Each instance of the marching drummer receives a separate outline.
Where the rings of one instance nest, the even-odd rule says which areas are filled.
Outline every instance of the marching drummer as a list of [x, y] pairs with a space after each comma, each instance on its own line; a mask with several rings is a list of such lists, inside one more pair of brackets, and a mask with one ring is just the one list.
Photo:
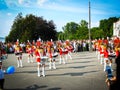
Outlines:
[[66, 44], [67, 53], [66, 57], [66, 59], [68, 55], [71, 60], [72, 60], [71, 51], [72, 53], [73, 49], [72, 44], [71, 46], [69, 40], [66, 40], [65, 44]]
[[20, 45], [18, 45], [20, 44], [16, 45], [15, 50], [15, 52], [14, 52], [17, 58], [17, 67], [23, 67], [22, 62], [22, 49]]
[[60, 56], [59, 64], [61, 64], [63, 62], [64, 65], [66, 63], [64, 57], [64, 52], [63, 45], [59, 44], [61, 45], [58, 45], [59, 54]]
[[53, 66], [53, 69], [56, 69], [55, 60], [55, 58], [53, 58], [54, 50], [53, 46], [51, 42], [48, 42], [47, 45], [47, 54], [49, 58], [49, 69], [52, 69]]
[[28, 63], [33, 62], [33, 57], [34, 59], [33, 55], [33, 51], [34, 51], [32, 47], [31, 45], [30, 47], [29, 43], [26, 48], [26, 52], [28, 53]]
[[[41, 46], [37, 46], [35, 53], [36, 57], [36, 61], [38, 66], [37, 69], [38, 73], [38, 77], [40, 77], [42, 75], [44, 78], [45, 76], [45, 61], [42, 61], [41, 57], [43, 56], [43, 52], [41, 48], [39, 47]], [[42, 73], [40, 73], [40, 69], [42, 69]]]

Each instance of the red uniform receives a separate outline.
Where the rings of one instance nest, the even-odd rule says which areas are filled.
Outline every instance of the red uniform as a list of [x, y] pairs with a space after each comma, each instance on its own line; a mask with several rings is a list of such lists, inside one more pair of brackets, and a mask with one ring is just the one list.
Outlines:
[[62, 48], [59, 48], [59, 54], [62, 55], [63, 53]]
[[108, 58], [109, 55], [107, 50], [104, 50], [104, 58]]
[[115, 53], [116, 55], [117, 58], [119, 54], [119, 51], [117, 49]]
[[38, 50], [37, 49], [35, 53], [36, 57], [36, 62], [41, 62], [41, 56]]

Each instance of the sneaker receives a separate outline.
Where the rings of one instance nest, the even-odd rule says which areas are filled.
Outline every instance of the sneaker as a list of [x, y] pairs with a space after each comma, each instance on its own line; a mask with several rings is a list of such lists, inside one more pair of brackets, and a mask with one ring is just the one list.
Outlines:
[[51, 69], [51, 67], [48, 68]]
[[53, 67], [53, 69], [56, 69], [56, 67]]
[[41, 77], [41, 75], [38, 75], [38, 77]]
[[41, 76], [45, 77], [47, 76], [43, 75]]

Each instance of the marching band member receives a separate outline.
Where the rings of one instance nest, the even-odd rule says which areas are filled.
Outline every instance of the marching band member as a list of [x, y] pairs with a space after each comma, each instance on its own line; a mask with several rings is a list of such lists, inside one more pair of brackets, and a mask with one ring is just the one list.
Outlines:
[[[40, 46], [37, 46], [35, 53], [36, 57], [36, 61], [38, 66], [37, 69], [38, 73], [38, 77], [40, 77], [42, 75], [44, 77], [45, 77], [45, 63], [46, 62], [42, 61], [41, 57], [43, 56], [43, 53], [41, 49], [40, 50]], [[40, 72], [40, 67], [42, 70], [42, 74]]]
[[28, 54], [28, 63], [33, 62], [34, 57], [33, 56], [33, 50], [32, 46], [28, 45], [27, 44], [26, 51]]
[[64, 45], [64, 49], [63, 53], [65, 57], [67, 63], [68, 55], [68, 49], [66, 44]]
[[[96, 54], [97, 56], [98, 54], [99, 45], [98, 42], [95, 42], [95, 46]], [[98, 59], [99, 59], [99, 58], [98, 57]]]
[[71, 45], [67, 45], [68, 52], [67, 56], [68, 55], [71, 60], [72, 60], [71, 54], [73, 50], [73, 47]]
[[109, 57], [109, 55], [108, 51], [106, 47], [104, 47], [104, 72], [106, 70], [106, 66], [107, 62], [106, 64], [107, 60], [110, 61], [108, 57]]
[[63, 64], [65, 64], [66, 63], [64, 57], [64, 52], [63, 47], [64, 46], [60, 45], [58, 47], [60, 57], [59, 64], [61, 64], [63, 60]]
[[14, 52], [17, 58], [17, 67], [23, 67], [22, 62], [22, 47], [21, 49], [20, 45], [16, 45], [15, 50], [15, 52]]
[[54, 59], [53, 56], [54, 52], [53, 43], [49, 42], [48, 41], [47, 52], [49, 59], [49, 69], [52, 69], [53, 66], [53, 69], [56, 69], [55, 61], [55, 57]]
[[100, 48], [100, 63], [103, 64], [104, 58], [104, 45], [101, 45]]

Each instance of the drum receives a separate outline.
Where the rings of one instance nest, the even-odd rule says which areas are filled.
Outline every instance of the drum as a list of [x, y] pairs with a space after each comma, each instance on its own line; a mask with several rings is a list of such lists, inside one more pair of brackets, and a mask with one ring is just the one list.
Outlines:
[[52, 55], [54, 58], [58, 56], [58, 53], [57, 52]]
[[15, 55], [19, 55], [21, 53], [15, 53]]
[[47, 62], [45, 61], [49, 58], [47, 56], [43, 56], [42, 58], [41, 56], [41, 61], [43, 62]]

